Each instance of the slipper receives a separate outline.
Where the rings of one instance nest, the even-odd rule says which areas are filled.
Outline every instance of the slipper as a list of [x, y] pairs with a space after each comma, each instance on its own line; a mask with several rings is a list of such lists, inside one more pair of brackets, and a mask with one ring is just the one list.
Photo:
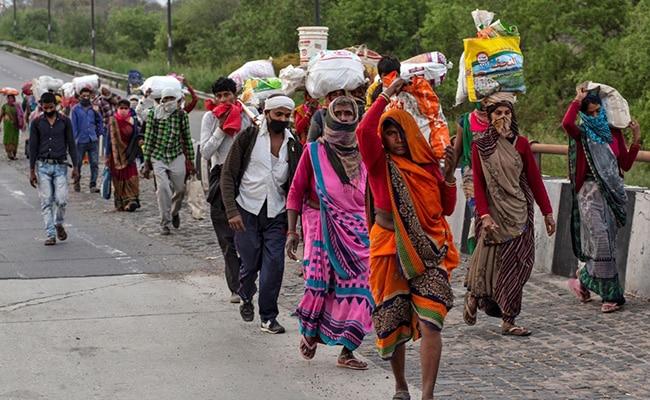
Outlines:
[[350, 369], [355, 370], [368, 370], [368, 365], [364, 362], [359, 360], [353, 356], [345, 359], [339, 357], [337, 361], [337, 367]]
[[[465, 294], [463, 318], [467, 325], [471, 326], [475, 325], [477, 319], [476, 315], [477, 311], [477, 304], [476, 299], [472, 297], [470, 291]], [[470, 305], [470, 301], [473, 301], [473, 305], [474, 306]]]
[[516, 336], [523, 337], [531, 335], [532, 332], [527, 329], [527, 328], [519, 326], [513, 326], [507, 330], [503, 329], [502, 330], [502, 335], [507, 336]]
[[308, 340], [304, 337], [306, 336], [301, 336], [300, 344], [299, 348], [302, 356], [305, 360], [309, 360], [313, 359], [316, 353], [317, 345], [316, 341], [312, 344], [309, 344]]
[[615, 303], [603, 303], [601, 307], [601, 311], [604, 313], [611, 313], [617, 311], [621, 309], [621, 306]]
[[397, 391], [393, 397], [392, 396], [392, 400], [412, 400], [408, 391]]

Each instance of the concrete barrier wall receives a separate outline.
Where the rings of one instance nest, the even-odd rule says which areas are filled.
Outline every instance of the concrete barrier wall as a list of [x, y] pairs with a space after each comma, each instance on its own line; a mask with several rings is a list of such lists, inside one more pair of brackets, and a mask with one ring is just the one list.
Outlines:
[[[650, 298], [650, 191], [636, 188], [628, 188], [628, 223], [619, 230], [617, 241], [617, 260], [620, 280], [628, 293], [645, 298]], [[539, 208], [535, 208], [535, 238], [536, 252], [535, 269], [541, 272], [545, 272], [567, 277], [573, 277], [579, 263], [573, 252], [571, 234], [571, 216], [573, 196], [570, 183], [567, 179], [546, 178], [544, 182], [551, 201], [558, 230], [554, 236], [548, 237]], [[458, 190], [456, 212], [448, 219], [456, 243], [462, 251], [466, 252], [466, 240], [469, 230], [470, 216], [466, 206], [459, 172], [457, 171]]]

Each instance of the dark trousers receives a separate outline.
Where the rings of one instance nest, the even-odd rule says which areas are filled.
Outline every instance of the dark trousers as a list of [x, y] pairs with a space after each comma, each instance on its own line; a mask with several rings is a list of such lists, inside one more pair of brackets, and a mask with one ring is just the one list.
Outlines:
[[239, 275], [241, 262], [235, 246], [235, 236], [234, 232], [229, 226], [223, 205], [220, 207], [211, 206], [210, 213], [211, 219], [225, 263], [225, 275], [227, 283], [231, 293], [238, 293], [239, 289]]
[[79, 173], [81, 174], [81, 168], [83, 164], [83, 159], [85, 154], [88, 154], [89, 161], [91, 174], [90, 181], [90, 188], [96, 187], [97, 183], [98, 173], [98, 143], [96, 140], [95, 142], [81, 143], [77, 144], [78, 166]]
[[225, 263], [225, 274], [227, 283], [231, 293], [238, 293], [239, 289], [239, 276], [241, 261], [237, 253], [234, 238], [235, 233], [229, 226], [222, 199], [220, 189], [220, 178], [222, 167], [221, 165], [215, 165], [211, 170], [209, 177], [209, 188], [207, 200], [211, 205], [210, 213], [211, 219]]
[[279, 313], [277, 303], [282, 283], [284, 268], [284, 255], [286, 241], [287, 221], [286, 211], [274, 218], [268, 218], [266, 204], [257, 216], [239, 208], [245, 228], [245, 232], [236, 232], [235, 237], [235, 242], [242, 261], [240, 272], [240, 285], [239, 294], [243, 300], [250, 302], [257, 290], [255, 282], [259, 273], [259, 296], [258, 300], [260, 317], [263, 322], [274, 320]]

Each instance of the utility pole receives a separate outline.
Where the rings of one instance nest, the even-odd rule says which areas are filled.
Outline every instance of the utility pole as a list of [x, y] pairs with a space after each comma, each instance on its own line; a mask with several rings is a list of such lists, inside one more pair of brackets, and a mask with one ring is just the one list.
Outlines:
[[14, 37], [17, 37], [17, 1], [15, 0], [13, 0], [13, 25]]
[[315, 26], [320, 26], [321, 22], [320, 21], [320, 2], [319, 0], [315, 0]]
[[92, 55], [92, 64], [96, 66], [96, 41], [95, 20], [95, 15], [94, 0], [91, 0], [91, 41], [92, 51], [91, 49]]
[[168, 64], [168, 68], [171, 68], [172, 62], [173, 47], [172, 40], [172, 28], [171, 5], [171, 0], [167, 0], [167, 16], [168, 38], [168, 58], [167, 62]]
[[48, 0], [48, 44], [51, 44], [52, 41], [51, 36], [51, 0]]

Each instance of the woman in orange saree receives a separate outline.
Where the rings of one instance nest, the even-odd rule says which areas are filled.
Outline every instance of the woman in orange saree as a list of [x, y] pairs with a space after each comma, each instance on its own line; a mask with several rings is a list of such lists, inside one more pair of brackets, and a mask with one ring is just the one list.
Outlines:
[[406, 82], [398, 78], [375, 102], [367, 112], [357, 130], [357, 135], [362, 158], [368, 170], [375, 212], [375, 222], [370, 231], [370, 284], [376, 306], [372, 317], [377, 335], [377, 349], [381, 357], [390, 360], [396, 383], [396, 392], [393, 399], [401, 400], [410, 399], [407, 382], [404, 375], [405, 355], [404, 343], [423, 338], [420, 348], [423, 399], [432, 399], [442, 349], [441, 332], [446, 315], [453, 305], [453, 294], [450, 283], [450, 273], [459, 263], [459, 254], [453, 243], [451, 230], [445, 218], [453, 212], [456, 200], [456, 191], [453, 167], [454, 152], [451, 146], [446, 149], [444, 177], [439, 166], [439, 162], [411, 115], [402, 110], [384, 111], [390, 97], [398, 93]]

